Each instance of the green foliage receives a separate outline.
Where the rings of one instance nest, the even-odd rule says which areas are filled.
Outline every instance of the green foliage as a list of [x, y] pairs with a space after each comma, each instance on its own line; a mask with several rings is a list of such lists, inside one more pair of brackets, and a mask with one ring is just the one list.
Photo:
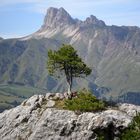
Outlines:
[[140, 113], [138, 114], [137, 114], [136, 118], [135, 116], [132, 122], [128, 128], [123, 132], [121, 136], [121, 140], [139, 140], [140, 138]]
[[102, 135], [98, 135], [98, 136], [97, 140], [105, 140], [105, 137]]
[[78, 97], [76, 98], [71, 99], [73, 100], [69, 100], [69, 99], [65, 101], [65, 108], [71, 110], [76, 111], [87, 112], [94, 111], [103, 110], [105, 107], [104, 103], [96, 98], [97, 97], [93, 96], [91, 92], [86, 90], [82, 90], [84, 91], [80, 91], [78, 94]]
[[66, 77], [67, 83], [69, 84], [70, 88], [71, 89], [73, 77], [81, 77], [83, 78], [87, 76], [91, 73], [91, 69], [88, 67], [86, 65], [78, 55], [76, 50], [70, 45], [67, 45], [63, 44], [61, 48], [57, 51], [51, 51], [53, 50], [48, 51], [48, 57], [47, 66], [49, 74], [54, 76], [54, 75], [58, 76], [59, 75], [60, 77], [60, 73], [65, 75]]
[[73, 77], [80, 77], [85, 75], [86, 76], [90, 74], [91, 73], [91, 69], [87, 67], [85, 63], [82, 60], [77, 54], [77, 52], [71, 45], [67, 45], [63, 44], [63, 45], [58, 51], [54, 51], [50, 50], [48, 52], [48, 60], [47, 65], [48, 63], [48, 70], [50, 74], [53, 74], [57, 71], [55, 70], [65, 71], [67, 70], [69, 74], [71, 72]]

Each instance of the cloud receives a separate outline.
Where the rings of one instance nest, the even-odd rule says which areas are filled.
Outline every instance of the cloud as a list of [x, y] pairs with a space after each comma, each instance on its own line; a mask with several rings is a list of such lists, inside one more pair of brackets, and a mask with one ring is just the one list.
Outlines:
[[14, 38], [20, 38], [28, 35], [30, 34], [26, 34], [22, 33], [24, 34], [11, 33], [0, 33], [0, 37], [5, 38], [3, 39]]

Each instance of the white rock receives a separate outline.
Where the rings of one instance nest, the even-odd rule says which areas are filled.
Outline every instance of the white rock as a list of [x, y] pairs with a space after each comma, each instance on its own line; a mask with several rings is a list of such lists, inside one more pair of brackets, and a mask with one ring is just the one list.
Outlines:
[[54, 98], [59, 99], [61, 100], [65, 98], [63, 94], [61, 93], [56, 93]]
[[128, 115], [133, 117], [134, 116], [139, 112], [140, 112], [140, 106], [138, 106], [131, 104], [123, 103], [125, 104], [120, 104], [118, 105], [119, 109], [120, 110], [127, 113]]
[[52, 100], [48, 100], [47, 103], [47, 105], [45, 106], [50, 107], [54, 107], [55, 103], [56, 102]]
[[46, 98], [48, 100], [55, 96], [55, 94], [53, 93], [46, 93], [45, 99]]
[[[2, 113], [0, 113], [0, 140], [14, 140], [18, 139], [37, 140], [51, 140], [49, 139], [58, 140], [97, 140], [97, 135], [95, 131], [96, 130], [104, 129], [109, 130], [110, 130], [109, 133], [114, 134], [114, 139], [118, 138], [117, 137], [116, 135], [120, 133], [120, 128], [124, 128], [128, 126], [132, 120], [136, 113], [130, 113], [134, 110], [138, 112], [140, 112], [140, 106], [138, 106], [127, 104], [120, 104], [118, 108], [120, 109], [116, 110], [111, 109], [100, 112], [94, 113], [84, 113], [80, 115], [76, 115], [73, 111], [61, 110], [60, 110], [53, 108], [46, 108], [48, 109], [43, 108], [45, 104], [42, 104], [43, 100], [45, 100], [45, 97], [40, 95], [35, 95], [30, 98], [24, 102], [24, 104], [20, 105], [15, 108], [8, 110], [7, 110]], [[47, 106], [49, 107], [53, 107], [55, 103], [55, 102], [51, 100], [47, 100]], [[37, 105], [39, 104], [40, 106]]]
[[35, 95], [33, 96], [27, 100], [26, 99], [25, 105], [28, 106], [34, 106], [37, 101], [39, 100], [39, 96], [37, 95]]
[[45, 96], [43, 95], [39, 95], [39, 101], [38, 102], [40, 106], [41, 106], [44, 100], [45, 100]]
[[68, 93], [67, 92], [63, 92], [65, 93], [63, 94], [66, 99], [70, 98], [69, 97]]

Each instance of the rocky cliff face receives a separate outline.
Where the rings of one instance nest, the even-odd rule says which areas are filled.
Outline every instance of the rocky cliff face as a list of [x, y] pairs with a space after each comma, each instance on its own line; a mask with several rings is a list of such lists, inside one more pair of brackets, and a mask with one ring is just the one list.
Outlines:
[[59, 9], [50, 7], [47, 11], [47, 13], [44, 20], [44, 24], [43, 24], [41, 29], [44, 30], [46, 30], [48, 28], [53, 28], [60, 27], [66, 25], [70, 25], [75, 23], [75, 20], [73, 19], [72, 18], [65, 10], [66, 9], [61, 8]]
[[[56, 79], [49, 76], [46, 69], [47, 53], [49, 49], [57, 50], [63, 43], [72, 44], [78, 52], [78, 53], [89, 67], [93, 70], [91, 75], [85, 79], [79, 79], [75, 80], [73, 86], [76, 91], [79, 87], [85, 88], [89, 88], [99, 97], [105, 98], [118, 101], [123, 101], [131, 103], [140, 104], [140, 99], [136, 97], [140, 96], [140, 52], [140, 27], [114, 26], [107, 26], [103, 21], [98, 19], [94, 16], [90, 16], [84, 21], [74, 19], [62, 8], [49, 8], [45, 17], [44, 22], [40, 29], [36, 32], [26, 37], [18, 39], [12, 39], [4, 40], [0, 41], [0, 84], [7, 84], [11, 83], [13, 84], [20, 83], [20, 85], [35, 87], [45, 89], [48, 91], [66, 91], [66, 83], [63, 77], [59, 80]], [[7, 95], [7, 89], [3, 90], [0, 86], [0, 95]], [[17, 95], [14, 91], [14, 96]]]
[[101, 131], [105, 135], [106, 139], [111, 140], [117, 139], [121, 131], [129, 125], [133, 118], [136, 114], [136, 112], [140, 112], [140, 106], [138, 106], [127, 104], [121, 104], [115, 109], [111, 108], [101, 112], [76, 114], [74, 112], [66, 110], [59, 110], [53, 107], [52, 103], [50, 106], [50, 99], [48, 99], [48, 93], [46, 96], [40, 95], [35, 95], [30, 98], [26, 100], [20, 105], [13, 109], [7, 110], [0, 114], [0, 139], [3, 140], [30, 140], [46, 140], [44, 139], [51, 140], [66, 140], [64, 139], [71, 140], [97, 140], [98, 135]]
[[44, 22], [39, 31], [38, 31], [30, 36], [24, 39], [34, 38], [38, 38], [47, 37], [49, 38], [56, 34], [61, 33], [62, 33], [63, 31], [64, 35], [70, 36], [68, 35], [72, 36], [76, 33], [78, 32], [76, 31], [81, 31], [80, 27], [81, 28], [85, 28], [93, 26], [101, 27], [105, 27], [105, 23], [101, 20], [97, 19], [96, 17], [92, 15], [89, 17], [84, 21], [82, 21], [78, 19], [73, 19], [69, 14], [64, 8], [59, 8], [59, 9], [51, 7], [47, 10], [47, 13], [45, 17]]

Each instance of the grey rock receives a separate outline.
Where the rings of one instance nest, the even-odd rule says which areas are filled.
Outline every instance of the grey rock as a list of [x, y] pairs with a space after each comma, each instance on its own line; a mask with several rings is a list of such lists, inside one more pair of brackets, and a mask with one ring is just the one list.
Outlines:
[[33, 96], [27, 100], [25, 102], [25, 106], [34, 106], [37, 102], [38, 100], [39, 102], [39, 96], [37, 95], [35, 95]]
[[60, 93], [56, 93], [54, 97], [56, 99], [60, 99], [61, 100], [65, 98], [64, 94]]
[[48, 8], [46, 16], [44, 20], [44, 25], [43, 23], [42, 29], [46, 29], [52, 27], [50, 28], [55, 28], [59, 26], [60, 27], [66, 25], [70, 25], [75, 23], [75, 22], [71, 17], [65, 10], [64, 8], [58, 8], [60, 9], [51, 7], [49, 8]]
[[40, 107], [45, 99], [45, 96], [43, 95], [39, 95], [38, 105], [39, 103]]
[[45, 99], [46, 98], [48, 100], [53, 98], [55, 95], [54, 93], [46, 93]]
[[[0, 140], [16, 140], [20, 139], [31, 140], [46, 140], [44, 139], [51, 140], [97, 140], [97, 135], [96, 130], [109, 130], [105, 132], [114, 134], [114, 140], [118, 139], [117, 135], [119, 135], [119, 130], [120, 126], [123, 129], [127, 127], [130, 123], [132, 120], [132, 118], [137, 114], [133, 113], [129, 113], [134, 109], [138, 111], [136, 112], [140, 112], [139, 107], [140, 109], [140, 106], [136, 106], [128, 104], [122, 104], [118, 105], [119, 110], [109, 109], [104, 111], [93, 113], [84, 113], [80, 115], [75, 114], [73, 111], [64, 110], [60, 110], [53, 108], [44, 108], [44, 101], [48, 101], [46, 103], [47, 105], [49, 101], [50, 107], [55, 102], [51, 100], [46, 100], [45, 96], [39, 95], [35, 95], [25, 101], [20, 105], [12, 109], [4, 111], [3, 113], [0, 113]], [[35, 105], [40, 104], [40, 107]]]
[[124, 104], [120, 104], [118, 105], [119, 109], [120, 110], [126, 113], [130, 116], [135, 116], [139, 111], [140, 113], [140, 106], [137, 106], [132, 104], [122, 103]]
[[101, 26], [105, 26], [105, 24], [102, 20], [98, 20], [95, 16], [91, 15], [91, 16], [87, 18], [84, 22], [85, 25], [90, 25], [91, 24], [99, 26], [103, 27]]
[[45, 106], [50, 107], [54, 107], [55, 103], [56, 102], [52, 100], [48, 100], [47, 103], [47, 105]]
[[64, 92], [64, 96], [67, 100], [69, 97], [69, 96], [67, 92]]

